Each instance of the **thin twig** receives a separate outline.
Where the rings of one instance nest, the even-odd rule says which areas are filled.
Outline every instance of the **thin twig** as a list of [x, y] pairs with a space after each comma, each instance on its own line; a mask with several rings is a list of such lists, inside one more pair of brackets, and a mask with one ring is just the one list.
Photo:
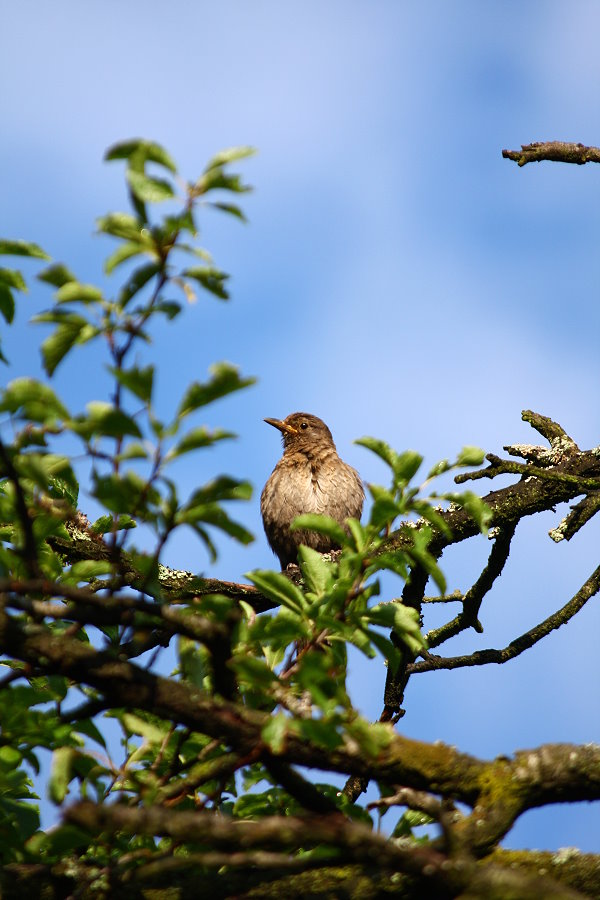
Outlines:
[[429, 655], [426, 660], [412, 664], [409, 668], [410, 674], [442, 669], [451, 669], [495, 663], [502, 664], [514, 658], [530, 648], [550, 633], [569, 621], [600, 589], [600, 565], [580, 589], [566, 605], [533, 628], [516, 638], [506, 647], [500, 650], [496, 649], [481, 650], [469, 655], [447, 658]]
[[452, 620], [439, 628], [429, 632], [426, 638], [429, 649], [435, 647], [469, 627], [473, 627], [479, 634], [484, 630], [478, 620], [478, 616], [482, 601], [502, 572], [510, 551], [510, 545], [516, 529], [516, 521], [499, 529], [486, 565], [476, 582], [464, 595], [462, 611]]

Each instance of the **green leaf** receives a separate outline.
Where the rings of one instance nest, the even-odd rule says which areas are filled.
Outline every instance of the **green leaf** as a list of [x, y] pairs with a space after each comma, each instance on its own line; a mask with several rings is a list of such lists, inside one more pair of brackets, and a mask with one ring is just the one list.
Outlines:
[[362, 446], [370, 450], [378, 456], [393, 469], [398, 459], [398, 455], [387, 443], [382, 440], [366, 436], [353, 441], [356, 445]]
[[41, 346], [41, 350], [44, 367], [48, 375], [52, 375], [59, 364], [78, 340], [83, 330], [90, 324], [82, 317], [73, 315], [69, 321], [65, 321], [57, 327], [53, 334], [44, 340]]
[[78, 433], [88, 438], [93, 435], [97, 435], [120, 438], [129, 435], [139, 438], [143, 435], [133, 418], [111, 404], [103, 401], [91, 401], [86, 407], [88, 413], [87, 417], [78, 420], [73, 429]]
[[401, 661], [401, 653], [390, 640], [379, 633], [368, 628], [367, 632], [369, 640], [377, 649], [390, 666], [395, 670]]
[[427, 549], [431, 536], [431, 528], [424, 528], [420, 529], [411, 529], [410, 534], [413, 543], [413, 547], [407, 547], [405, 553], [420, 565], [421, 565], [434, 581], [441, 594], [445, 594], [446, 590], [446, 580], [434, 556]]
[[13, 769], [20, 765], [23, 757], [19, 749], [6, 745], [4, 746], [0, 746], [0, 768], [7, 770]]
[[147, 459], [150, 454], [149, 448], [140, 442], [129, 442], [126, 446], [115, 458], [120, 462], [122, 461], [136, 459]]
[[241, 378], [238, 368], [228, 363], [222, 362], [210, 367], [211, 377], [210, 381], [203, 383], [195, 382], [190, 385], [179, 406], [178, 417], [182, 418], [191, 412], [233, 392], [248, 386], [254, 383], [255, 378]]
[[331, 563], [328, 563], [318, 551], [304, 545], [300, 545], [298, 552], [298, 560], [307, 589], [319, 597], [323, 595], [332, 582], [333, 575]]
[[464, 446], [457, 457], [456, 466], [479, 466], [483, 464], [485, 457], [485, 451], [475, 446]]
[[161, 271], [161, 263], [157, 262], [153, 262], [144, 265], [136, 269], [130, 276], [127, 282], [120, 291], [118, 299], [121, 308], [124, 308], [135, 295], [156, 275]]
[[347, 526], [354, 541], [354, 545], [357, 551], [361, 552], [365, 550], [370, 542], [369, 534], [366, 528], [355, 518], [349, 517], [347, 520]]
[[59, 288], [68, 283], [77, 281], [75, 275], [63, 264], [57, 263], [46, 268], [36, 276], [41, 281], [47, 283]]
[[98, 518], [91, 526], [92, 530], [98, 534], [105, 534], [110, 532], [129, 529], [137, 527], [136, 521], [130, 516], [125, 513], [116, 517], [109, 515], [104, 515]]
[[23, 292], [27, 291], [26, 283], [22, 275], [18, 270], [8, 269], [0, 267], [0, 284]]
[[104, 157], [105, 161], [119, 160], [122, 159], [133, 160], [137, 165], [141, 162], [152, 162], [161, 165], [174, 173], [177, 171], [176, 166], [172, 158], [166, 150], [158, 143], [142, 139], [132, 139], [116, 143], [107, 150]]
[[183, 636], [179, 636], [178, 641], [178, 655], [180, 667], [183, 678], [198, 687], [208, 691], [211, 687], [211, 671], [210, 658], [205, 647], [200, 646], [194, 641]]
[[429, 471], [427, 475], [427, 480], [429, 480], [439, 476], [452, 468], [447, 458], [436, 463]]
[[396, 479], [407, 484], [417, 472], [423, 461], [423, 457], [415, 451], [409, 450], [398, 455], [394, 467], [394, 474]]
[[229, 299], [229, 294], [224, 286], [224, 282], [228, 279], [228, 275], [217, 269], [212, 267], [192, 267], [185, 270], [181, 273], [183, 277], [191, 278], [197, 281], [208, 291], [221, 299]]
[[153, 722], [132, 713], [124, 712], [118, 716], [126, 729], [132, 734], [139, 735], [152, 744], [161, 744], [164, 738], [168, 728], [167, 724], [157, 725]]
[[307, 608], [307, 602], [301, 590], [283, 574], [267, 570], [255, 570], [245, 575], [259, 590], [275, 602], [284, 606], [295, 613], [301, 614]]
[[[175, 519], [178, 524], [186, 524], [194, 526], [201, 522], [216, 527], [244, 545], [254, 542], [254, 535], [238, 523], [234, 522], [217, 503], [206, 503], [187, 507], [177, 513]], [[205, 542], [209, 543], [207, 535], [200, 531], [201, 536]]]
[[149, 403], [151, 399], [152, 395], [154, 372], [154, 366], [150, 366], [143, 368], [134, 367], [128, 370], [120, 369], [113, 367], [108, 367], [108, 369], [121, 385], [125, 387], [141, 400], [145, 403]]
[[185, 507], [191, 507], [201, 504], [227, 500], [247, 500], [251, 499], [252, 493], [252, 486], [250, 482], [237, 480], [228, 476], [219, 476], [195, 491], [190, 498]]
[[50, 257], [37, 244], [20, 240], [16, 240], [0, 239], [0, 255], [23, 256], [48, 260]]
[[209, 430], [204, 425], [193, 429], [183, 436], [177, 444], [171, 449], [167, 455], [167, 459], [173, 459], [200, 448], [210, 446], [220, 440], [231, 439], [236, 437], [235, 433], [226, 431], [221, 429]]
[[132, 169], [128, 169], [126, 177], [130, 187], [135, 197], [144, 202], [154, 203], [164, 201], [173, 198], [175, 195], [172, 185], [166, 180], [149, 176], [143, 172]]
[[126, 213], [111, 213], [103, 217], [97, 218], [97, 227], [100, 232], [104, 233], [136, 243], [145, 248], [154, 249], [152, 240], [149, 232], [138, 218]]
[[289, 719], [284, 715], [280, 713], [271, 717], [267, 723], [262, 729], [261, 736], [263, 740], [274, 754], [278, 754], [282, 752], [284, 745], [289, 723]]
[[398, 575], [405, 580], [408, 578], [407, 557], [402, 551], [394, 551], [392, 552], [383, 552], [374, 557], [368, 571], [372, 573], [383, 570], [391, 571]]
[[108, 560], [81, 560], [74, 563], [62, 579], [62, 582], [68, 584], [76, 584], [80, 582], [87, 582], [101, 575], [110, 575], [113, 571], [113, 566]]
[[394, 495], [384, 489], [374, 485], [369, 485], [369, 490], [375, 501], [371, 508], [369, 520], [370, 524], [379, 530], [385, 526], [391, 525], [394, 520], [405, 511], [403, 507], [395, 501]]
[[3, 284], [0, 284], [0, 312], [5, 320], [9, 324], [13, 322], [15, 310], [15, 301], [11, 289]]
[[372, 451], [391, 467], [395, 480], [405, 483], [408, 483], [417, 472], [424, 458], [414, 451], [409, 450], [399, 454], [394, 450], [385, 442], [379, 439], [368, 437], [364, 437], [355, 441], [356, 444], [363, 446]]
[[247, 683], [253, 687], [265, 690], [271, 688], [277, 680], [276, 677], [264, 660], [251, 656], [237, 656], [232, 660], [232, 664], [237, 674], [243, 677]]
[[474, 520], [483, 534], [487, 533], [488, 528], [493, 516], [492, 511], [480, 496], [470, 491], [462, 492], [448, 492], [439, 496], [462, 507]]
[[[29, 452], [15, 457], [14, 464], [19, 474], [24, 478], [28, 478], [43, 490], [50, 490], [56, 478], [63, 479], [70, 487], [71, 493], [76, 495], [78, 487], [69, 459], [63, 455], [39, 452]], [[39, 512], [35, 521], [41, 521], [41, 516]]]
[[375, 624], [392, 628], [399, 634], [406, 632], [416, 635], [420, 635], [419, 622], [419, 614], [417, 610], [410, 607], [405, 606], [401, 601], [378, 604], [363, 614], [363, 618]]
[[54, 751], [52, 762], [50, 777], [48, 783], [48, 794], [51, 800], [56, 804], [61, 804], [65, 798], [68, 792], [68, 786], [72, 778], [72, 770], [74, 758], [76, 752], [73, 747], [60, 747]]
[[103, 300], [103, 296], [101, 290], [95, 286], [90, 284], [82, 284], [76, 281], [69, 281], [61, 286], [56, 293], [56, 302], [61, 303], [81, 302], [85, 304], [92, 303], [97, 303]]
[[329, 537], [337, 544], [342, 547], [352, 547], [352, 540], [340, 524], [331, 517], [317, 514], [305, 514], [295, 518], [291, 524], [290, 529], [295, 531], [300, 530], [314, 531]]
[[49, 481], [49, 493], [54, 497], [67, 500], [72, 506], [76, 506], [79, 492], [79, 485], [71, 468], [66, 471], [67, 477], [50, 476]]
[[115, 251], [105, 260], [104, 266], [104, 270], [107, 275], [111, 274], [118, 266], [127, 260], [135, 256], [149, 251], [137, 242], [126, 241], [117, 247]]
[[243, 184], [239, 176], [226, 173], [220, 165], [205, 171], [205, 173], [193, 187], [192, 192], [197, 195], [202, 195], [216, 189], [226, 190], [236, 193], [245, 193], [252, 189], [248, 186]]
[[31, 378], [19, 378], [9, 383], [0, 399], [0, 410], [15, 414], [19, 412], [23, 418], [45, 423], [57, 418], [62, 419], [69, 419], [69, 414], [52, 389], [48, 385]]
[[256, 148], [249, 146], [238, 146], [225, 149], [219, 152], [211, 158], [205, 168], [205, 172], [209, 171], [235, 161], [250, 157], [256, 154]]
[[174, 301], [166, 301], [162, 300], [154, 304], [153, 308], [154, 312], [160, 312], [165, 314], [170, 321], [174, 319], [182, 310], [181, 304]]
[[211, 202], [209, 205], [216, 209], [220, 210], [237, 218], [246, 224], [247, 219], [240, 207], [234, 204], [219, 202]]
[[113, 512], [118, 513], [137, 510], [147, 492], [147, 482], [134, 472], [129, 471], [122, 475], [114, 475], [102, 476], [95, 474], [94, 479], [94, 490], [93, 494], [105, 507]]
[[306, 741], [326, 749], [331, 752], [343, 744], [343, 738], [330, 721], [306, 718], [308, 719], [298, 719], [294, 721], [295, 729], [299, 736]]

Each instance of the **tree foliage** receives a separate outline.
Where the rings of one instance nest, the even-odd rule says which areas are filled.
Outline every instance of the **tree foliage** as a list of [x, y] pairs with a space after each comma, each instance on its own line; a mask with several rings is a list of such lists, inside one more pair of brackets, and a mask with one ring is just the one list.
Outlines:
[[[123, 162], [132, 211], [105, 214], [97, 230], [115, 240], [104, 271], [122, 280], [111, 293], [80, 281], [65, 264], [50, 261], [41, 247], [22, 241], [0, 240], [0, 255], [45, 261], [37, 279], [54, 290], [53, 303], [35, 320], [52, 328], [40, 347], [48, 381], [20, 378], [9, 383], [0, 396], [3, 424], [0, 440], [0, 653], [0, 851], [5, 895], [142, 897], [313, 895], [466, 897], [595, 896], [600, 889], [600, 866], [597, 857], [504, 851], [498, 846], [523, 811], [546, 804], [599, 798], [600, 747], [553, 745], [486, 762], [447, 746], [410, 740], [397, 733], [407, 679], [424, 671], [505, 662], [534, 644], [577, 612], [600, 587], [599, 568], [563, 608], [504, 648], [445, 658], [430, 652], [461, 631], [478, 628], [481, 604], [502, 570], [519, 519], [582, 496], [553, 535], [567, 540], [599, 510], [600, 460], [596, 451], [581, 451], [559, 425], [533, 412], [523, 414], [550, 446], [510, 446], [506, 460], [470, 448], [422, 473], [422, 458], [413, 451], [398, 452], [378, 438], [358, 441], [387, 464], [388, 484], [368, 486], [372, 500], [366, 522], [349, 520], [347, 532], [325, 517], [301, 516], [295, 525], [331, 534], [342, 549], [325, 557], [307, 547], [287, 572], [250, 571], [247, 584], [225, 582], [167, 567], [164, 546], [175, 531], [187, 526], [197, 535], [209, 561], [215, 559], [219, 532], [246, 545], [253, 538], [231, 510], [253, 493], [248, 481], [222, 473], [183, 496], [171, 467], [176, 460], [234, 437], [227, 429], [208, 429], [200, 420], [207, 405], [253, 382], [228, 363], [213, 364], [205, 380], [186, 387], [169, 421], [160, 420], [154, 402], [155, 365], [137, 361], [165, 320], [176, 320], [199, 291], [227, 300], [227, 277], [198, 243], [198, 217], [207, 204], [243, 221], [243, 211], [228, 198], [248, 189], [230, 167], [253, 151], [243, 147], [218, 153], [195, 182], [183, 182], [170, 155], [157, 143], [131, 139], [109, 149], [106, 160]], [[63, 361], [94, 341], [103, 346], [112, 387], [105, 399], [91, 399], [84, 411], [72, 411], [49, 383]], [[346, 648], [350, 644], [388, 673], [381, 721], [368, 722], [357, 712], [346, 683]], [[483, 532], [491, 539], [487, 564], [467, 593], [447, 595], [440, 558], [445, 548]], [[482, 499], [471, 490], [435, 490], [440, 475], [457, 471], [456, 482], [513, 473], [517, 482]], [[43, 831], [32, 777], [41, 771], [44, 750], [53, 754], [46, 792], [57, 809], [57, 825]], [[1, 268], [0, 313], [8, 325], [13, 321], [16, 294], [28, 289], [20, 268]], [[458, 613], [424, 637], [423, 618], [429, 601], [458, 604]], [[345, 789], [310, 777], [311, 770], [345, 777]], [[378, 785], [379, 799], [365, 806], [360, 797], [369, 780]], [[176, 648], [177, 669], [165, 674], [162, 650]], [[102, 512], [92, 523], [86, 515], [86, 502]], [[437, 597], [425, 598], [426, 583], [435, 585]], [[78, 501], [83, 478], [87, 501]], [[426, 837], [414, 829], [430, 824]], [[397, 814], [386, 831], [389, 810]]]

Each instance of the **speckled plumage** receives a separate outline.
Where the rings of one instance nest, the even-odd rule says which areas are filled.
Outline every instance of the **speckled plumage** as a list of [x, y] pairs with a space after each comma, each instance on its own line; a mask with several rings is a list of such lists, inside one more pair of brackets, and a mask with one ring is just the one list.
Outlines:
[[296, 560], [299, 545], [304, 544], [321, 552], [327, 552], [337, 547], [327, 536], [308, 531], [289, 531], [289, 525], [297, 516], [307, 513], [318, 513], [329, 516], [341, 524], [349, 517], [360, 518], [364, 499], [364, 489], [357, 471], [341, 460], [337, 453], [330, 430], [321, 419], [306, 413], [293, 413], [284, 420], [264, 419], [282, 432], [284, 452], [263, 489], [261, 497], [261, 510], [266, 536], [283, 569]]

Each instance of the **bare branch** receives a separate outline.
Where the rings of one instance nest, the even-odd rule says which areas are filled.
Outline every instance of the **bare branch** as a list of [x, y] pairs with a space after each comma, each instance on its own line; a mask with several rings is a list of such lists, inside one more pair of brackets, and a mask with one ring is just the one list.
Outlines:
[[445, 658], [429, 654], [424, 661], [411, 664], [408, 668], [409, 675], [441, 669], [451, 669], [490, 664], [502, 664], [514, 658], [532, 647], [550, 633], [568, 622], [600, 589], [600, 567], [598, 567], [586, 582], [567, 604], [533, 628], [511, 641], [509, 645], [501, 650], [493, 649], [482, 650], [468, 655]]
[[485, 596], [492, 587], [496, 579], [500, 576], [509, 554], [511, 541], [516, 529], [516, 521], [499, 529], [486, 565], [476, 582], [465, 594], [463, 600], [463, 609], [454, 619], [427, 635], [428, 648], [432, 648], [439, 645], [449, 638], [472, 626], [480, 634], [483, 630], [478, 619], [478, 615], [481, 604]]
[[579, 143], [575, 143], [557, 141], [539, 142], [523, 145], [519, 151], [502, 150], [502, 157], [517, 162], [520, 167], [532, 162], [539, 162], [545, 160], [582, 165], [588, 162], [600, 162], [600, 149], [595, 147], [589, 147]]

